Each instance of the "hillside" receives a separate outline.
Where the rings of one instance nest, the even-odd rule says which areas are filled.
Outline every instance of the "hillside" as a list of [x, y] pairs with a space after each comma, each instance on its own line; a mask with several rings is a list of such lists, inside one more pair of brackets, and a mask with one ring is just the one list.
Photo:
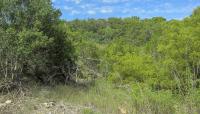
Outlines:
[[200, 114], [200, 7], [195, 8], [191, 15], [181, 20], [168, 20], [162, 17], [155, 17], [147, 19], [142, 19], [138, 17], [98, 19], [91, 19], [66, 21], [60, 19], [61, 14], [60, 10], [54, 8], [50, 0], [4, 0], [0, 2], [0, 103], [0, 113], [5, 114], [98, 114]]

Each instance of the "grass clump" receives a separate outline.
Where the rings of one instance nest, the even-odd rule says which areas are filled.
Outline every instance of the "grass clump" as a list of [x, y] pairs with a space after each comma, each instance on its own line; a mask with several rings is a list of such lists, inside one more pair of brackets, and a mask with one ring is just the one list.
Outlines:
[[121, 113], [130, 114], [150, 114], [148, 113], [155, 114], [187, 114], [189, 113], [194, 114], [198, 114], [200, 110], [199, 109], [200, 103], [198, 99], [199, 95], [199, 90], [191, 91], [191, 93], [186, 96], [177, 95], [168, 90], [153, 91], [152, 89], [145, 85], [133, 84], [129, 86], [120, 87], [115, 85], [104, 79], [101, 79], [96, 81], [94, 85], [87, 86], [83, 88], [82, 86], [71, 86], [59, 85], [55, 87], [51, 88], [46, 88], [42, 87], [42, 89], [37, 89], [33, 90], [34, 94], [32, 94], [32, 100], [27, 101], [26, 105], [24, 109], [29, 108], [28, 110], [34, 110], [34, 105], [40, 103], [49, 102], [53, 101], [57, 103], [62, 103], [67, 106], [71, 105], [80, 109], [80, 114], [123, 114]]

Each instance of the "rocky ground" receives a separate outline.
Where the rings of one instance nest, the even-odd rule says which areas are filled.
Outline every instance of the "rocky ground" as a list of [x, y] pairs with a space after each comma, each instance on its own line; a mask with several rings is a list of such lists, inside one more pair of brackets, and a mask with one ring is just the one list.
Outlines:
[[91, 105], [86, 104], [85, 106], [70, 104], [72, 103], [68, 103], [61, 101], [52, 101], [45, 99], [46, 100], [42, 100], [39, 98], [32, 97], [23, 95], [19, 96], [20, 95], [14, 95], [8, 94], [6, 95], [1, 95], [0, 98], [0, 114], [89, 114], [86, 112], [97, 112], [97, 110]]
[[[95, 109], [91, 106], [81, 106], [70, 104], [69, 104], [62, 102], [58, 102], [52, 101], [48, 102], [36, 103], [38, 104], [34, 103], [33, 99], [28, 99], [33, 101], [32, 104], [27, 104], [27, 102], [25, 101], [17, 101], [7, 100], [4, 102], [0, 104], [0, 114], [34, 114], [82, 114], [88, 110], [93, 112]], [[28, 102], [30, 102], [29, 100]]]
[[129, 105], [130, 98], [126, 92], [117, 89], [113, 89], [111, 85], [109, 85], [103, 81], [99, 81], [95, 86], [76, 86], [70, 85], [72, 86], [67, 86], [59, 85], [55, 87], [39, 86], [35, 84], [30, 84], [35, 86], [27, 86], [26, 88], [14, 90], [12, 91], [8, 91], [8, 93], [4, 93], [0, 92], [0, 114], [131, 114], [132, 109], [132, 105]]

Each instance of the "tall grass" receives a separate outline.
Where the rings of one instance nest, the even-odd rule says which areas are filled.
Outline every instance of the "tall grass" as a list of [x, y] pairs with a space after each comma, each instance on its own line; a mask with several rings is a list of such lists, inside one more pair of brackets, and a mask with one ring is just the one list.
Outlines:
[[133, 84], [130, 86], [118, 87], [109, 82], [105, 80], [97, 80], [94, 85], [84, 86], [69, 86], [59, 85], [55, 87], [51, 88], [41, 88], [43, 89], [36, 88], [32, 90], [32, 98], [38, 99], [34, 102], [30, 100], [26, 102], [24, 110], [28, 110], [29, 111], [33, 109], [34, 104], [44, 102], [53, 101], [60, 102], [69, 103], [75, 106], [79, 106], [90, 107], [89, 109], [87, 108], [82, 111], [83, 114], [123, 114], [121, 110], [125, 111], [125, 114], [200, 114], [200, 90], [191, 91], [189, 95], [187, 96], [174, 95], [171, 91], [152, 91], [148, 86], [140, 84]]

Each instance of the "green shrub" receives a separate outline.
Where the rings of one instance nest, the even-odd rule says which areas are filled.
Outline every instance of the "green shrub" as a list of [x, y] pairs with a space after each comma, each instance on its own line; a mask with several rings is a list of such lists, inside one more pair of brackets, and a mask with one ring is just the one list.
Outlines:
[[133, 85], [132, 96], [134, 102], [134, 106], [137, 113], [146, 113], [150, 112], [156, 114], [174, 114], [176, 111], [176, 107], [175, 109], [176, 104], [178, 101], [173, 95], [171, 91], [152, 91], [151, 88], [146, 87], [146, 85], [140, 86], [142, 85], [135, 85], [134, 87]]

